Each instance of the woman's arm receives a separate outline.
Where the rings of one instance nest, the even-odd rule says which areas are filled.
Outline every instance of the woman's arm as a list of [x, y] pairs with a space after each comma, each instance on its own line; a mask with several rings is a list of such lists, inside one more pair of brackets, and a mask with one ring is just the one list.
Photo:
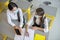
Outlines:
[[7, 11], [7, 18], [8, 22], [14, 29], [15, 32], [15, 29], [19, 29], [21, 33], [20, 27], [17, 26], [13, 23], [9, 14], [9, 11]]
[[20, 27], [24, 26], [23, 25], [23, 14], [21, 9], [19, 7], [20, 19]]
[[26, 31], [28, 31], [28, 27], [32, 26], [33, 22], [33, 17], [27, 22], [26, 27]]
[[11, 18], [9, 14], [9, 11], [7, 9], [7, 20], [9, 24], [13, 27], [16, 26], [11, 20]]
[[26, 31], [25, 35], [28, 36], [29, 36], [28, 29], [32, 24], [33, 20], [33, 16], [28, 22], [25, 27], [25, 33]]
[[48, 32], [48, 22], [47, 17], [44, 22], [45, 25], [44, 26], [46, 27], [42, 28], [35, 26], [31, 28], [35, 30], [45, 31], [43, 32]]
[[35, 26], [31, 28], [34, 30], [37, 30], [44, 31], [44, 28], [40, 28], [40, 27]]
[[44, 22], [45, 25], [44, 32], [48, 32], [48, 22], [47, 17]]
[[38, 30], [43, 31], [44, 31], [44, 28], [41, 28], [37, 27]]

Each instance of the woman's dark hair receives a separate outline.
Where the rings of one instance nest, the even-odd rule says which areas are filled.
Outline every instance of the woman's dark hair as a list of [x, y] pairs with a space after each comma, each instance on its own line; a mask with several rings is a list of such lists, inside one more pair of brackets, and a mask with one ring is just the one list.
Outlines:
[[17, 7], [18, 9], [18, 7], [15, 3], [11, 2], [8, 4], [8, 9], [11, 10], [14, 8], [12, 7]]
[[37, 15], [42, 16], [44, 15], [44, 11], [43, 8], [37, 8], [36, 11]]

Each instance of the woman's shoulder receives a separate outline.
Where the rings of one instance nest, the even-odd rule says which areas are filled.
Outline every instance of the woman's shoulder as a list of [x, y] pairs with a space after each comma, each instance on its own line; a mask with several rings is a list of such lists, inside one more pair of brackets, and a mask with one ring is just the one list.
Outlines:
[[11, 12], [8, 8], [7, 11], [8, 12], [10, 13]]
[[7, 14], [10, 15], [11, 13], [11, 12], [8, 8], [7, 10]]
[[48, 19], [45, 15], [44, 20], [47, 21], [48, 21]]
[[44, 20], [48, 20], [47, 19], [46, 15], [43, 16]]

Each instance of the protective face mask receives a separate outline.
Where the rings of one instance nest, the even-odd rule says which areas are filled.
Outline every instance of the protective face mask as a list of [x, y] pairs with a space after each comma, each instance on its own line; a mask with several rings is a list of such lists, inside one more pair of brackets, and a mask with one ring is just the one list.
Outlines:
[[39, 18], [39, 16], [37, 15], [34, 16], [37, 18]]
[[18, 8], [16, 11], [13, 12], [16, 13], [18, 12]]
[[36, 18], [39, 18], [43, 16], [35, 15]]

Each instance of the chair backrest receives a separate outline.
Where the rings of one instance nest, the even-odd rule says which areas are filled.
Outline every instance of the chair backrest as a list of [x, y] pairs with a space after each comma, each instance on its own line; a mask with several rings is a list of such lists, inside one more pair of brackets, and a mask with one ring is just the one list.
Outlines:
[[48, 14], [45, 14], [48, 20], [48, 24], [49, 28], [48, 26], [49, 30], [52, 28], [52, 27], [55, 17]]

